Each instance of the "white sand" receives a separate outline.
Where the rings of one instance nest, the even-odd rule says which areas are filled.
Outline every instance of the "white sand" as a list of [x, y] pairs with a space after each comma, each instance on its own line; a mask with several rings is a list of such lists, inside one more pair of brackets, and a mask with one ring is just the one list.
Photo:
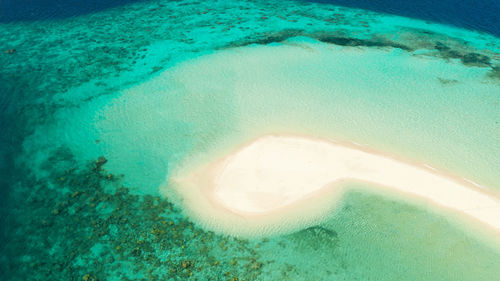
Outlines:
[[[180, 193], [200, 192], [210, 203], [205, 205], [200, 203], [200, 198], [191, 200], [191, 207], [204, 214], [200, 216], [214, 220], [226, 220], [235, 227], [237, 223], [256, 223], [256, 227], [272, 227], [268, 224], [293, 220], [289, 217], [297, 214], [290, 209], [305, 207], [302, 201], [320, 205], [325, 209], [326, 204], [318, 203], [324, 197], [340, 193], [339, 183], [345, 180], [356, 180], [373, 183], [379, 186], [410, 196], [415, 196], [466, 215], [500, 232], [500, 199], [483, 191], [466, 181], [440, 174], [429, 168], [413, 165], [384, 156], [368, 152], [354, 146], [350, 147], [319, 139], [294, 136], [264, 136], [223, 159], [207, 166], [185, 177], [174, 179], [182, 188]], [[258, 220], [265, 221], [267, 216], [275, 218], [265, 223], [258, 224]], [[317, 212], [305, 220], [310, 220], [321, 212]], [[236, 217], [229, 216], [224, 212], [232, 212]], [[195, 187], [194, 191], [186, 186]]]

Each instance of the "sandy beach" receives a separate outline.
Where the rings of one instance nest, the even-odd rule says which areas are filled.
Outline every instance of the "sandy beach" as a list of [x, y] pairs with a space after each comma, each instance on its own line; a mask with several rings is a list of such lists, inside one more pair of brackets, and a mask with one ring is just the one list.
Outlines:
[[[332, 207], [343, 194], [342, 183], [346, 181], [359, 181], [371, 183], [387, 191], [423, 200], [466, 216], [496, 231], [500, 231], [500, 200], [467, 180], [441, 174], [430, 167], [414, 165], [385, 156], [370, 152], [354, 145], [348, 146], [321, 139], [300, 136], [268, 135], [259, 138], [220, 160], [205, 166], [196, 171], [174, 180], [177, 190], [184, 199], [187, 206], [193, 214], [211, 222], [212, 226], [222, 227], [227, 231], [235, 230], [240, 223], [246, 231], [257, 232], [267, 229], [281, 229], [283, 222], [293, 221], [293, 215], [301, 225], [317, 220], [322, 213]], [[299, 209], [301, 210], [299, 217], [296, 216]]]

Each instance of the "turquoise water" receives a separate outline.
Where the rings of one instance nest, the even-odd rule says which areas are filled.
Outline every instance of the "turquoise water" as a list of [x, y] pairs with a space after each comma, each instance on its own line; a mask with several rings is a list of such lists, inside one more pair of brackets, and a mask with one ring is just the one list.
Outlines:
[[20, 97], [12, 126], [17, 129], [13, 178], [7, 203], [8, 212], [1, 268], [6, 280], [241, 280], [494, 280], [499, 273], [498, 234], [487, 233], [487, 240], [444, 212], [436, 212], [377, 194], [352, 192], [317, 225], [283, 235], [253, 239], [227, 236], [216, 229], [206, 229], [184, 212], [178, 198], [164, 198], [158, 189], [168, 187], [168, 176], [180, 163], [202, 162], [229, 151], [248, 139], [270, 132], [300, 133], [358, 143], [384, 153], [432, 166], [446, 172], [471, 180], [500, 195], [500, 146], [499, 70], [500, 40], [494, 36], [416, 20], [333, 6], [291, 1], [220, 1], [212, 3], [152, 1], [124, 6], [83, 16], [52, 21], [0, 24], [0, 76], [8, 94]]

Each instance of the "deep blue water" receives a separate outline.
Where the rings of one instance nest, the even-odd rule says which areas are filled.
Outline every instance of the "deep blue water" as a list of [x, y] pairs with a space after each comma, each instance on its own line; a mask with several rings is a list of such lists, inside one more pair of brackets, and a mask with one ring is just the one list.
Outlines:
[[146, 0], [0, 0], [0, 22], [27, 21], [53, 19], [58, 19], [81, 15], [92, 13], [122, 5], [129, 4], [135, 2], [148, 1]]
[[403, 0], [308, 0], [311, 2], [330, 3], [345, 6], [399, 15], [407, 17], [415, 18], [453, 25], [469, 29], [487, 32], [500, 38], [500, 0]]
[[[470, 29], [488, 32], [500, 37], [500, 0], [442, 0], [438, 1], [428, 0], [413, 1], [409, 0], [310, 0], [314, 2], [329, 3], [346, 6], [371, 10], [444, 23], [450, 24]], [[117, 6], [145, 0], [0, 0], [0, 22], [26, 21], [63, 18], [91, 13]]]
[[[417, 1], [407, 0], [308, 0], [312, 2], [330, 3], [345, 6], [365, 9], [443, 23], [449, 24], [465, 28], [487, 32], [500, 37], [500, 0], [421, 0]], [[122, 5], [146, 0], [0, 0], [0, 22], [25, 21], [57, 19], [87, 14]]]

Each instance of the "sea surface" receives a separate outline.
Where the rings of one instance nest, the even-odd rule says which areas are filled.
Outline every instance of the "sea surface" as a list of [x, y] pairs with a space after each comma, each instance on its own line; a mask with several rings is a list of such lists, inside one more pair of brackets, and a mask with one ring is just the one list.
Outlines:
[[314, 2], [327, 3], [355, 8], [366, 9], [378, 12], [392, 14], [436, 22], [448, 25], [452, 25], [472, 30], [487, 32], [500, 37], [500, 2], [496, 0], [486, 0], [480, 1], [470, 0], [458, 1], [454, 0], [434, 1], [409, 1], [399, 0], [395, 1], [377, 0], [314, 0]]
[[500, 196], [500, 10], [499, 1], [260, 1], [165, 1], [49, 1], [0, 1], [0, 191], [1, 231], [0, 280], [494, 280], [500, 276], [500, 238], [496, 232], [466, 223], [450, 210], [442, 210], [385, 195], [363, 191], [363, 184], [352, 184], [352, 191], [318, 221], [276, 235], [253, 238], [231, 236], [197, 222], [183, 208], [182, 198], [166, 196], [160, 190], [169, 190], [169, 174], [184, 163], [205, 163], [232, 151], [239, 145], [267, 133], [302, 134], [355, 143], [379, 152], [430, 166], [442, 172], [466, 179], [496, 196]]

